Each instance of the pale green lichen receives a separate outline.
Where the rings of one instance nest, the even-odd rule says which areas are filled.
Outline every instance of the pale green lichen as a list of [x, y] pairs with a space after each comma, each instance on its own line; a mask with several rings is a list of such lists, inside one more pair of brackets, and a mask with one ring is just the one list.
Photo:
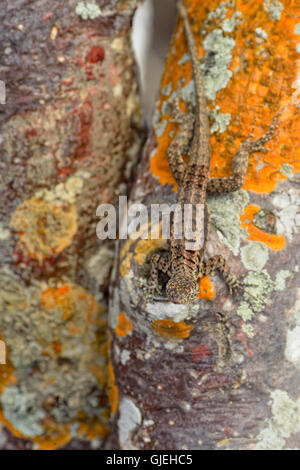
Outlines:
[[245, 323], [244, 323], [241, 328], [242, 331], [246, 334], [248, 338], [253, 338], [254, 336], [254, 330], [252, 325]]
[[229, 33], [233, 32], [237, 25], [241, 24], [243, 22], [242, 17], [242, 13], [239, 11], [235, 11], [231, 17], [232, 18], [226, 18], [222, 23], [222, 28], [224, 32]]
[[271, 406], [272, 416], [268, 421], [267, 427], [261, 431], [257, 437], [258, 441], [255, 447], [256, 450], [280, 450], [284, 448], [285, 444], [285, 440], [300, 430], [300, 416], [299, 403], [295, 402], [291, 399], [286, 391], [278, 390], [274, 390], [271, 394]]
[[294, 34], [299, 35], [300, 35], [300, 23], [297, 23], [294, 30]]
[[[229, 81], [232, 76], [232, 72], [228, 68], [231, 62], [232, 58], [231, 52], [235, 45], [235, 41], [231, 38], [223, 35], [222, 29], [218, 28], [207, 35], [203, 43], [204, 50], [206, 51], [202, 68], [205, 71], [204, 76], [204, 83], [207, 97], [213, 101], [214, 101], [218, 92], [226, 87]], [[213, 57], [213, 65], [211, 57]], [[210, 64], [206, 66], [206, 62]]]
[[15, 428], [26, 436], [31, 437], [37, 436], [43, 433], [42, 421], [46, 415], [42, 408], [42, 405], [36, 394], [28, 391], [24, 388], [19, 388], [15, 386], [9, 386], [3, 391], [1, 398], [1, 402], [4, 414], [8, 421], [12, 423]]
[[253, 242], [249, 241], [248, 244], [241, 249], [241, 258], [244, 265], [248, 270], [261, 271], [265, 265], [268, 259], [268, 247], [264, 244], [260, 242]]
[[217, 231], [219, 237], [224, 244], [230, 248], [235, 255], [237, 255], [239, 251], [240, 241], [241, 237], [247, 235], [247, 231], [245, 229], [241, 229], [240, 224], [240, 215], [243, 211], [249, 200], [249, 197], [246, 191], [240, 190], [233, 193], [225, 195], [212, 196], [208, 198], [208, 206], [210, 214], [210, 221]]
[[272, 21], [280, 20], [282, 11], [284, 10], [284, 8], [282, 4], [279, 0], [264, 0], [263, 5], [264, 10], [268, 13]]
[[296, 46], [296, 50], [299, 54], [300, 52], [300, 44], [299, 42]]
[[213, 125], [211, 127], [211, 133], [213, 133], [219, 131], [219, 133], [223, 133], [225, 131], [231, 120], [231, 114], [229, 113], [220, 113], [219, 111], [220, 107], [216, 106], [211, 114], [214, 121]]
[[80, 1], [77, 5], [75, 9], [76, 14], [82, 18], [83, 20], [94, 19], [98, 17], [102, 14], [101, 10], [97, 4], [93, 2], [88, 2]]
[[242, 301], [239, 306], [238, 309], [237, 314], [242, 318], [244, 322], [251, 320], [255, 314], [247, 302], [243, 301]]
[[275, 290], [283, 291], [285, 289], [286, 285], [286, 280], [291, 274], [291, 272], [287, 270], [282, 270], [277, 273], [274, 286]]

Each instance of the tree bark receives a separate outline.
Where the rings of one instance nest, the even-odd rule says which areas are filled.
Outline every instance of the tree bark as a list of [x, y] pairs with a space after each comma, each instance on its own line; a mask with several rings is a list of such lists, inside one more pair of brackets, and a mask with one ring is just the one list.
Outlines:
[[[203, 70], [211, 122], [211, 177], [230, 176], [232, 159], [240, 143], [254, 131], [254, 138], [258, 138], [267, 130], [276, 114], [285, 107], [276, 137], [266, 145], [268, 152], [250, 155], [245, 185], [235, 193], [208, 198], [211, 217], [207, 255], [223, 254], [237, 277], [244, 280], [245, 288], [241, 299], [232, 299], [218, 274], [203, 280], [199, 287], [199, 300], [189, 305], [177, 305], [161, 300], [143, 306], [144, 292], [142, 288], [146, 281], [147, 255], [164, 244], [163, 240], [130, 239], [119, 243], [112, 285], [110, 311], [111, 353], [111, 383], [110, 394], [114, 416], [115, 446], [124, 449], [300, 449], [300, 373], [299, 248], [299, 184], [296, 173], [300, 168], [300, 156], [298, 138], [300, 129], [297, 73], [297, 43], [300, 39], [299, 18], [296, 3], [286, 1], [228, 2], [192, 0], [186, 2], [199, 53], [203, 58]], [[176, 202], [176, 186], [167, 163], [167, 150], [179, 127], [172, 120], [170, 106], [178, 97], [183, 110], [190, 109], [195, 102], [190, 61], [187, 51], [182, 22], [179, 22], [171, 44], [161, 85], [161, 94], [155, 110], [153, 129], [144, 150], [135, 185], [129, 201], [146, 204]]]
[[130, 38], [132, 17], [138, 0], [88, 1], [55, 0], [51, 1], [6, 0], [1, 3], [0, 17], [1, 51], [0, 78], [6, 89], [6, 103], [1, 105], [1, 132], [0, 136], [1, 172], [0, 244], [1, 248], [0, 295], [1, 363], [5, 361], [4, 345], [6, 349], [6, 364], [0, 365], [0, 394], [1, 412], [0, 449], [100, 447], [109, 432], [109, 408], [107, 396], [106, 293], [113, 256], [111, 244], [96, 240], [96, 208], [101, 203], [115, 203], [118, 195], [125, 192], [140, 143], [140, 119], [135, 68]]

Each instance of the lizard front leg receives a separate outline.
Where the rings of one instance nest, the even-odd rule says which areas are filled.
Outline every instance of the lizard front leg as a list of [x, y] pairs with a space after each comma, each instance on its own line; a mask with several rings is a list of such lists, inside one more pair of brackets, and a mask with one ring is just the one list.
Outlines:
[[200, 273], [199, 278], [214, 273], [215, 270], [218, 270], [222, 275], [228, 287], [230, 294], [235, 293], [242, 289], [243, 284], [235, 277], [226, 261], [222, 255], [216, 255], [203, 262]]
[[245, 178], [248, 166], [248, 158], [251, 153], [260, 151], [265, 152], [268, 150], [263, 146], [275, 136], [278, 126], [278, 119], [283, 110], [277, 114], [267, 132], [261, 137], [253, 141], [251, 136], [241, 144], [233, 160], [233, 176], [228, 178], [211, 178], [208, 183], [207, 189], [207, 193], [212, 194], [220, 193], [221, 194], [232, 192], [241, 188], [244, 183]]
[[194, 116], [190, 113], [182, 113], [178, 105], [174, 106], [174, 119], [171, 121], [180, 123], [180, 128], [176, 136], [173, 140], [171, 144], [168, 149], [168, 162], [173, 176], [175, 180], [180, 188], [182, 182], [184, 173], [186, 168], [186, 164], [182, 157], [182, 149], [189, 144], [193, 134], [194, 122]]

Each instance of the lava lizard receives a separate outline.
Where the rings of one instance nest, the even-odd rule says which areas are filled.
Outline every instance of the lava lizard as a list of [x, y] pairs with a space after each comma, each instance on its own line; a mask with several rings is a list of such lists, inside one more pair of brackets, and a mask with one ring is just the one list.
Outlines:
[[[242, 284], [232, 273], [225, 259], [220, 255], [213, 256], [207, 260], [204, 259], [208, 223], [208, 213], [206, 205], [207, 194], [228, 193], [238, 190], [243, 185], [248, 165], [249, 154], [256, 151], [265, 151], [264, 145], [273, 138], [278, 127], [278, 118], [281, 112], [277, 114], [266, 133], [258, 139], [252, 141], [253, 133], [240, 145], [232, 163], [233, 176], [225, 178], [210, 178], [210, 157], [211, 153], [209, 131], [209, 122], [203, 81], [200, 62], [197, 51], [187, 12], [181, 1], [176, 5], [183, 20], [186, 38], [191, 58], [196, 100], [195, 117], [189, 113], [180, 113], [178, 108], [174, 117], [181, 125], [178, 133], [168, 150], [168, 161], [173, 176], [178, 186], [178, 204], [193, 204], [203, 204], [204, 208], [201, 224], [204, 232], [204, 242], [199, 250], [187, 250], [184, 237], [176, 239], [174, 235], [174, 222], [171, 226], [171, 234], [168, 249], [163, 252], [154, 252], [151, 258], [151, 265], [147, 288], [152, 300], [155, 293], [162, 295], [159, 283], [159, 271], [165, 273], [169, 278], [165, 289], [167, 297], [171, 302], [179, 304], [187, 304], [197, 299], [199, 291], [199, 279], [217, 270], [222, 274], [231, 294], [242, 288]], [[182, 157], [182, 148], [190, 144], [190, 157], [187, 165]]]

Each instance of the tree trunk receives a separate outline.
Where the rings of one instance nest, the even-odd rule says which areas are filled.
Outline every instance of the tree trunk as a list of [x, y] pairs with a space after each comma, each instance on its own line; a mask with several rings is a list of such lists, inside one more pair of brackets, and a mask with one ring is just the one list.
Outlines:
[[140, 120], [134, 62], [130, 38], [132, 17], [138, 0], [88, 1], [55, 0], [51, 1], [4, 0], [0, 12], [1, 52], [0, 79], [6, 90], [6, 103], [1, 105], [1, 203], [0, 243], [1, 247], [0, 292], [1, 363], [5, 361], [4, 346], [6, 346], [6, 364], [0, 366], [1, 420], [0, 447], [6, 449], [40, 448], [49, 449], [64, 446], [68, 448], [101, 447], [109, 431], [109, 409], [107, 395], [106, 292], [113, 256], [111, 244], [96, 240], [96, 207], [103, 202], [115, 202], [118, 195], [126, 191], [131, 169], [136, 158], [140, 140]]
[[[203, 59], [203, 70], [211, 122], [211, 177], [225, 177], [231, 175], [232, 159], [241, 141], [249, 137], [254, 128], [254, 138], [258, 138], [268, 129], [276, 114], [286, 106], [281, 116], [277, 134], [266, 146], [268, 153], [258, 152], [250, 156], [246, 180], [242, 189], [231, 194], [212, 197], [207, 200], [211, 216], [207, 250], [207, 256], [222, 254], [238, 278], [244, 279], [243, 296], [238, 300], [228, 294], [226, 286], [218, 274], [202, 280], [199, 290], [199, 300], [189, 305], [177, 305], [158, 299], [143, 306], [145, 294], [142, 288], [146, 281], [147, 255], [164, 244], [163, 240], [130, 239], [118, 244], [118, 261], [113, 276], [110, 311], [111, 351], [111, 383], [110, 394], [114, 415], [115, 445], [123, 449], [300, 449], [300, 373], [299, 248], [299, 187], [295, 173], [300, 170], [300, 149], [298, 139], [300, 130], [297, 70], [300, 37], [299, 14], [295, 2], [266, 0], [254, 2], [244, 0], [230, 2], [189, 0], [186, 4], [199, 54]], [[174, 34], [161, 84], [161, 93], [154, 115], [153, 129], [144, 150], [135, 185], [129, 201], [146, 204], [176, 202], [176, 187], [167, 160], [167, 150], [179, 127], [174, 122], [170, 105], [178, 98], [183, 109], [190, 109], [195, 101], [191, 67], [181, 19]]]

